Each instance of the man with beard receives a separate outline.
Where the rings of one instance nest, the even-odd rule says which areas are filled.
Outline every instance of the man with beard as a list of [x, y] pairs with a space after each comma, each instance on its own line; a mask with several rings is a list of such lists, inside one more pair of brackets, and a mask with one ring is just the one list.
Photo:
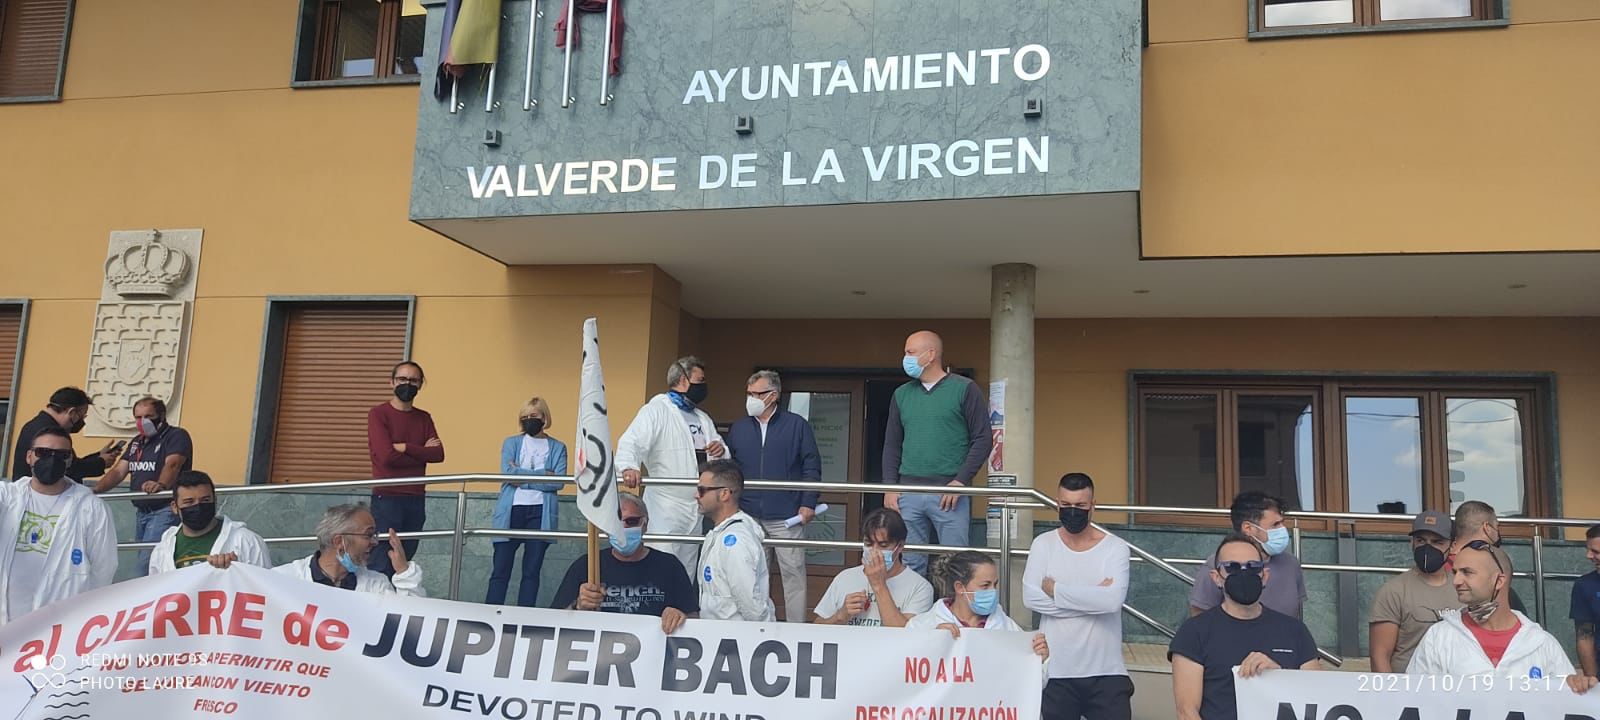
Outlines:
[[69, 433], [60, 427], [44, 427], [36, 433], [25, 455], [31, 474], [0, 485], [0, 578], [5, 582], [0, 594], [0, 625], [52, 603], [110, 584], [117, 571], [116, 533], [107, 506], [90, 489], [67, 479], [67, 470], [75, 460]]
[[1600, 673], [1596, 668], [1600, 663], [1600, 653], [1596, 652], [1595, 635], [1595, 625], [1600, 615], [1600, 524], [1589, 528], [1586, 533], [1586, 560], [1597, 569], [1586, 574], [1576, 580], [1571, 595], [1570, 618], [1574, 621], [1578, 656], [1584, 675], [1594, 676]]
[[1414, 519], [1410, 540], [1415, 566], [1386, 582], [1374, 596], [1369, 623], [1369, 643], [1372, 671], [1386, 673], [1405, 673], [1411, 657], [1422, 637], [1439, 618], [1442, 611], [1460, 608], [1446, 565], [1446, 555], [1453, 532], [1452, 520], [1441, 511], [1425, 511]]
[[1408, 674], [1464, 676], [1479, 675], [1526, 678], [1565, 677], [1567, 685], [1575, 692], [1583, 694], [1596, 685], [1595, 677], [1577, 674], [1557, 639], [1521, 613], [1510, 608], [1508, 591], [1513, 569], [1507, 553], [1485, 540], [1474, 540], [1460, 546], [1453, 562], [1453, 583], [1463, 609], [1443, 613], [1440, 621], [1427, 631], [1409, 663]]
[[369, 557], [383, 542], [383, 536], [378, 534], [372, 513], [364, 503], [335, 505], [327, 509], [316, 529], [319, 549], [310, 556], [279, 566], [274, 570], [305, 580], [337, 588], [375, 594], [427, 597], [422, 588], [422, 568], [416, 563], [408, 561], [404, 546], [392, 528], [387, 533], [386, 559], [394, 570], [393, 577], [366, 568]]
[[[31, 471], [26, 455], [40, 429], [51, 427], [61, 428], [74, 435], [84, 429], [92, 400], [84, 391], [75, 387], [62, 387], [52, 394], [44, 409], [20, 428], [13, 450], [13, 463], [10, 478], [15, 479], [29, 475]], [[123, 443], [119, 441], [111, 441], [97, 453], [74, 459], [67, 471], [67, 477], [78, 481], [102, 475], [115, 463]]]
[[148, 562], [149, 574], [153, 575], [207, 562], [218, 567], [226, 567], [234, 561], [266, 568], [272, 567], [269, 550], [263, 538], [241, 522], [218, 513], [214, 482], [207, 473], [198, 470], [179, 473], [172, 497], [172, 508], [180, 519], [180, 524], [165, 531]]
[[[421, 477], [426, 474], [427, 464], [443, 463], [445, 451], [429, 413], [415, 406], [414, 401], [425, 382], [425, 375], [420, 365], [412, 361], [402, 361], [392, 368], [390, 381], [394, 397], [372, 408], [368, 415], [368, 441], [374, 479]], [[371, 515], [375, 516], [379, 532], [395, 531], [407, 533], [422, 530], [426, 523], [427, 486], [423, 484], [376, 486], [372, 491]], [[370, 569], [392, 577], [399, 570], [390, 564], [388, 553], [372, 554]], [[415, 557], [419, 546], [419, 540], [403, 540], [404, 556]]]
[[1179, 628], [1169, 647], [1177, 720], [1233, 720], [1237, 715], [1233, 667], [1239, 667], [1239, 677], [1250, 678], [1272, 669], [1320, 670], [1317, 648], [1308, 628], [1297, 618], [1265, 607], [1261, 601], [1264, 587], [1274, 581], [1268, 565], [1269, 555], [1254, 538], [1235, 531], [1224, 538], [1215, 555], [1215, 565], [1197, 581], [1209, 582], [1223, 592], [1223, 602], [1190, 618]]
[[1131, 700], [1134, 690], [1123, 656], [1121, 609], [1128, 590], [1130, 553], [1126, 542], [1091, 525], [1090, 521], [1094, 508], [1094, 485], [1089, 475], [1071, 472], [1061, 478], [1057, 493], [1061, 527], [1036, 537], [1031, 547], [1023, 578], [1025, 607], [1041, 615], [1040, 627], [1051, 646], [1047, 679], [1042, 702], [1044, 720], [1126, 720], [1132, 717]]

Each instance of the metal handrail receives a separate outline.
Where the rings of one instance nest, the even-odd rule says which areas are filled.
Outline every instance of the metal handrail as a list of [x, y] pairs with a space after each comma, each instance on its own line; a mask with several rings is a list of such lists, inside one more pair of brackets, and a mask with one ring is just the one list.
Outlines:
[[[347, 480], [272, 485], [216, 486], [217, 495], [368, 489], [401, 485], [455, 486], [457, 497], [455, 529], [401, 533], [403, 539], [452, 538], [450, 598], [458, 598], [463, 547], [467, 537], [498, 537], [559, 540], [583, 539], [587, 533], [567, 531], [536, 531], [465, 527], [468, 483], [574, 483], [573, 476], [538, 476], [474, 473], [404, 478]], [[1001, 548], [963, 548], [998, 557], [1027, 557], [1028, 549], [1010, 547], [1009, 510], [1056, 509], [1056, 500], [1034, 488], [903, 485], [801, 481], [746, 480], [746, 487], [752, 490], [794, 490], [864, 494], [899, 493], [953, 495], [985, 498], [989, 506], [1008, 511], [1001, 522]], [[1515, 577], [1534, 578], [1536, 610], [1542, 621], [1544, 600], [1543, 583], [1545, 579], [1572, 580], [1578, 575], [1544, 572], [1541, 531], [1545, 528], [1589, 527], [1600, 521], [1582, 519], [1509, 517], [1498, 520], [1501, 524], [1533, 527], [1534, 571], [1514, 573]], [[1096, 510], [1109, 513], [1228, 517], [1229, 509], [1131, 505], [1098, 505]], [[1385, 514], [1292, 510], [1284, 515], [1289, 520], [1330, 520], [1340, 524], [1362, 521], [1399, 521], [1405, 517]], [[1192, 586], [1194, 577], [1175, 566], [1203, 564], [1203, 559], [1161, 558], [1129, 542], [1134, 561], [1148, 563]], [[770, 539], [766, 543], [774, 547], [851, 550], [860, 546], [848, 541]], [[1397, 574], [1405, 568], [1353, 565], [1303, 564], [1306, 570]], [[1124, 612], [1170, 637], [1173, 631], [1131, 605], [1123, 604]], [[693, 487], [697, 478], [647, 478], [642, 481], [646, 486]], [[123, 491], [98, 496], [108, 501], [148, 500], [154, 496], [143, 492]], [[646, 538], [655, 542], [701, 542], [698, 536], [650, 535]], [[265, 539], [269, 544], [314, 542], [312, 535]], [[957, 549], [950, 546], [908, 545], [906, 549], [915, 552], [939, 552]], [[151, 549], [156, 543], [118, 543], [118, 549]], [[1009, 588], [1009, 563], [1001, 563], [1002, 584]], [[1320, 655], [1337, 665], [1343, 662], [1337, 656], [1319, 648]]]
[[[541, 483], [573, 484], [573, 476], [538, 476], [470, 473], [409, 478], [348, 480], [305, 483], [214, 487], [218, 495], [360, 489], [405, 485], [458, 485], [455, 529], [444, 531], [421, 531], [397, 533], [401, 539], [451, 538], [452, 552], [449, 588], [451, 600], [459, 597], [462, 550], [467, 537], [492, 537], [551, 540], [586, 540], [587, 532], [550, 530], [518, 530], [464, 527], [468, 482], [529, 482], [533, 476]], [[990, 504], [1013, 509], [1034, 508], [1054, 509], [1057, 505], [1051, 497], [1031, 488], [1000, 487], [902, 486], [886, 486], [881, 484], [746, 480], [746, 487], [757, 490], [793, 490], [847, 492], [862, 494], [892, 492], [990, 497]], [[860, 550], [855, 542], [769, 538], [763, 543], [774, 547], [794, 547], [810, 549]], [[1170, 638], [1176, 631], [1125, 602], [1121, 610]], [[1192, 584], [1193, 578], [1132, 543], [1129, 547], [1141, 558]], [[1002, 548], [964, 548], [994, 557], [1026, 557], [1030, 551], [1002, 542]], [[641, 483], [656, 486], [695, 486], [699, 479], [679, 478], [646, 478]], [[127, 491], [101, 494], [103, 500], [129, 501], [152, 498], [152, 494]], [[654, 542], [701, 542], [700, 536], [648, 534], [643, 539]], [[315, 535], [263, 539], [270, 544], [315, 543]], [[940, 552], [954, 549], [948, 546], [912, 544], [904, 549], [915, 552]], [[118, 542], [118, 549], [136, 550], [156, 547], [155, 542]], [[1009, 563], [1001, 562], [1002, 584], [1009, 588]], [[1009, 517], [1003, 521], [1002, 536], [1009, 536]]]
[[[1410, 516], [1393, 514], [1294, 510], [1283, 513], [1286, 520], [1378, 521], [1386, 522], [1403, 522], [1409, 520]], [[1162, 506], [1125, 505], [1097, 505], [1096, 510], [1100, 512], [1142, 514], [1205, 515], [1230, 516], [1230, 510], [1226, 508], [1189, 508]], [[1498, 518], [1497, 523], [1505, 525], [1529, 526], [1534, 528], [1549, 527], [1587, 528], [1600, 523], [1599, 519], [1547, 518], [1506, 516]]]
[[[1547, 618], [1545, 580], [1575, 580], [1582, 575], [1546, 572], [1543, 555], [1546, 529], [1588, 528], [1600, 524], [1598, 519], [1526, 517], [1497, 517], [1497, 524], [1531, 528], [1532, 572], [1513, 572], [1512, 577], [1532, 578], [1534, 593], [1533, 609], [1536, 622], [1543, 624]], [[1349, 525], [1353, 530], [1355, 522], [1403, 522], [1407, 516], [1392, 514], [1321, 511], [1291, 511], [1283, 513], [1285, 519], [1293, 522], [1295, 545], [1298, 551], [1301, 519], [1331, 521], [1337, 527]], [[1141, 514], [1159, 514], [1189, 516], [1230, 516], [1230, 510], [1218, 508], [1192, 508], [1134, 505], [1097, 505], [1097, 511], [1134, 515]], [[1404, 572], [1406, 568], [1392, 568], [1379, 566], [1303, 564], [1302, 569], [1333, 572], [1360, 572], [1394, 574]], [[1168, 561], [1189, 564], [1187, 560], [1172, 561]]]

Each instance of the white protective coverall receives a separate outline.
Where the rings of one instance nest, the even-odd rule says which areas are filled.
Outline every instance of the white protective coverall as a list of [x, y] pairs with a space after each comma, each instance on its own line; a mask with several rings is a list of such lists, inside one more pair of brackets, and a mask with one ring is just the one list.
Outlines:
[[[619, 474], [624, 470], [638, 470], [647, 477], [695, 479], [700, 475], [694, 441], [683, 413], [664, 392], [655, 396], [643, 406], [619, 440], [616, 450], [616, 464]], [[693, 487], [645, 487], [643, 497], [650, 519], [650, 529], [654, 534], [700, 535], [700, 516]], [[674, 554], [692, 576], [697, 565], [698, 549], [693, 543], [649, 543], [653, 549]], [[704, 432], [706, 446], [722, 441], [710, 416], [702, 410], [695, 408]], [[720, 454], [708, 454], [708, 460], [728, 457], [724, 447]]]
[[736, 512], [716, 526], [701, 544], [698, 576], [700, 617], [704, 619], [738, 620], [764, 622], [775, 622], [775, 608], [770, 595], [770, 576], [763, 544], [764, 532], [759, 522], [743, 512]]
[[[273, 567], [268, 546], [260, 536], [247, 528], [243, 522], [235, 521], [225, 516], [219, 516], [222, 525], [210, 554], [236, 553], [238, 562], [269, 569]], [[152, 553], [149, 565], [149, 575], [175, 571], [174, 554], [177, 534], [181, 531], [181, 525], [171, 527], [166, 530]]]
[[1440, 613], [1440, 620], [1427, 630], [1407, 666], [1407, 675], [1444, 675], [1457, 676], [1493, 674], [1538, 678], [1569, 675], [1575, 671], [1558, 640], [1536, 623], [1520, 613], [1512, 611], [1521, 624], [1497, 665], [1492, 663], [1480, 644], [1463, 622], [1461, 610], [1447, 610]]
[[[68, 486], [59, 499], [59, 520], [50, 539], [46, 560], [46, 571], [36, 590], [31, 608], [9, 608], [9, 593], [0, 589], [0, 626], [9, 618], [19, 617], [55, 602], [111, 584], [118, 570], [117, 535], [108, 507], [90, 489], [69, 478], [59, 480]], [[31, 477], [23, 477], [11, 482], [0, 482], [0, 585], [10, 578], [17, 539], [31, 492]]]
[[[396, 573], [391, 580], [382, 573], [360, 567], [356, 573], [356, 592], [370, 593], [384, 595], [393, 594], [416, 597], [428, 597], [422, 587], [422, 567], [412, 560], [404, 572]], [[275, 571], [296, 577], [308, 582], [312, 582], [311, 564], [316, 555], [308, 556], [274, 568]], [[372, 551], [378, 552], [384, 549], [380, 546]]]

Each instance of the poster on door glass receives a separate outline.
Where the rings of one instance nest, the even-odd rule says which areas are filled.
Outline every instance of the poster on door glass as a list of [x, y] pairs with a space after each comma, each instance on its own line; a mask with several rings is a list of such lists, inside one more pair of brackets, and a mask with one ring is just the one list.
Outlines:
[[[850, 393], [794, 393], [790, 400], [791, 411], [805, 415], [812, 426], [821, 460], [821, 475], [824, 482], [849, 482], [850, 428]], [[845, 525], [848, 510], [844, 504], [835, 503], [830, 509], [813, 520], [808, 527], [807, 538], [817, 540], [837, 540], [846, 538]], [[807, 553], [808, 563], [844, 565], [844, 556], [841, 551], [825, 550], [812, 550]]]

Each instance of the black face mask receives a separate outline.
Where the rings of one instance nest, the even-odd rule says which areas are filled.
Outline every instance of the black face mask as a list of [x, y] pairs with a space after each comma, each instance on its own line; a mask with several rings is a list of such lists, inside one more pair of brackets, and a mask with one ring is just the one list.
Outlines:
[[86, 420], [83, 418], [79, 418], [70, 426], [65, 429], [71, 434], [75, 434], [83, 430], [86, 425]]
[[190, 530], [196, 532], [202, 531], [210, 525], [217, 515], [215, 502], [207, 502], [181, 508], [179, 512], [182, 524]]
[[1264, 588], [1264, 584], [1260, 573], [1243, 571], [1229, 575], [1224, 582], [1224, 591], [1229, 598], [1241, 605], [1253, 605], [1259, 600]]
[[1445, 553], [1429, 544], [1425, 544], [1414, 549], [1414, 561], [1417, 568], [1425, 574], [1432, 574], [1442, 569], [1446, 561]]
[[1075, 507], [1067, 507], [1059, 509], [1059, 520], [1064, 529], [1071, 534], [1080, 534], [1088, 527], [1090, 520], [1090, 514], [1088, 510]]
[[32, 477], [47, 486], [53, 485], [63, 479], [68, 467], [67, 460], [53, 453], [47, 456], [38, 457], [31, 467]]
[[698, 406], [704, 402], [708, 395], [708, 383], [691, 383], [685, 395], [686, 399], [695, 405]]
[[416, 396], [420, 388], [408, 383], [399, 385], [394, 388], [394, 393], [397, 398], [403, 402], [411, 402]]
[[523, 432], [529, 436], [536, 436], [542, 432], [544, 428], [544, 421], [539, 418], [525, 418], [520, 421]]

